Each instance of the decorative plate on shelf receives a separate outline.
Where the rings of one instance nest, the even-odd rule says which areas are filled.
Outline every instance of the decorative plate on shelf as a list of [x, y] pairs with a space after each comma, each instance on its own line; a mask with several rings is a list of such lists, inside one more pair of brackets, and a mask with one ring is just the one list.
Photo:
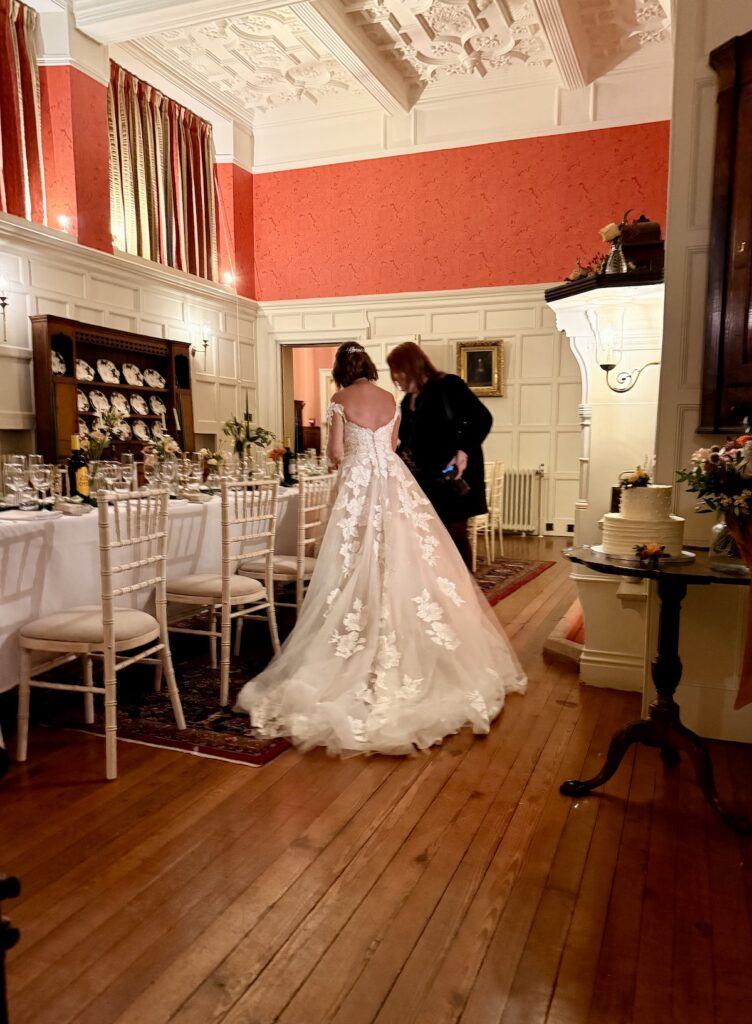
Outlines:
[[114, 410], [124, 417], [130, 415], [130, 409], [127, 400], [123, 394], [119, 392], [112, 392], [110, 398], [110, 403], [113, 410]]
[[115, 384], [119, 383], [121, 378], [120, 372], [112, 361], [105, 359], [99, 359], [97, 362], [97, 371], [101, 380], [106, 383]]
[[87, 396], [85, 392], [79, 391], [77, 393], [77, 408], [79, 413], [85, 413], [90, 411], [90, 404]]
[[95, 371], [84, 359], [76, 359], [76, 379], [80, 381], [89, 382], [93, 381], [95, 377]]
[[138, 440], [146, 442], [150, 440], [149, 430], [147, 424], [142, 420], [137, 420], [132, 421], [132, 428], [133, 436]]
[[84, 420], [79, 420], [79, 429], [78, 431], [79, 437], [88, 437], [90, 432], [89, 428], [87, 424]]
[[159, 440], [166, 436], [166, 431], [159, 422], [155, 422], [152, 427], [152, 435], [155, 440]]
[[132, 395], [130, 398], [130, 404], [133, 412], [141, 416], [149, 415], [149, 409], [145, 399], [142, 395]]
[[125, 421], [121, 421], [113, 430], [113, 435], [116, 439], [124, 441], [131, 439], [132, 435], [131, 427], [129, 423]]
[[61, 354], [53, 349], [51, 352], [51, 367], [53, 375], [67, 376], [67, 367], [64, 359]]
[[150, 369], [144, 370], [143, 378], [146, 385], [152, 388], [164, 389], [166, 384], [165, 379], [156, 370]]
[[122, 365], [122, 370], [126, 383], [132, 386], [143, 386], [143, 376], [140, 369], [134, 364], [126, 363]]
[[110, 411], [110, 404], [106, 396], [101, 391], [95, 390], [89, 394], [89, 400], [94, 411], [101, 414], [104, 414]]
[[166, 415], [167, 410], [163, 401], [157, 396], [151, 396], [149, 404], [154, 414], [160, 416]]

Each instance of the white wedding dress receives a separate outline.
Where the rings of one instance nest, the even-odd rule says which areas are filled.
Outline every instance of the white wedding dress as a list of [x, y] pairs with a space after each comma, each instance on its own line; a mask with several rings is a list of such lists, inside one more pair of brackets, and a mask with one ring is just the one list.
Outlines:
[[239, 692], [238, 706], [250, 712], [252, 725], [265, 735], [286, 736], [305, 749], [324, 745], [331, 754], [379, 753], [401, 755], [429, 747], [468, 724], [477, 733], [487, 733], [508, 692], [524, 693], [527, 680], [499, 625], [448, 534], [406, 466], [390, 445], [396, 416], [375, 431], [347, 420], [342, 405], [332, 402], [328, 415], [343, 416], [345, 452], [332, 512], [298, 621], [277, 658]]

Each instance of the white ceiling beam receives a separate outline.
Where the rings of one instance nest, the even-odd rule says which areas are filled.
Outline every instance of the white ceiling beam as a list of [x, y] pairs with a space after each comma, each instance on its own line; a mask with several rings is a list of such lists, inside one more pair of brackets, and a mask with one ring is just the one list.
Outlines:
[[425, 87], [425, 83], [409, 82], [404, 78], [394, 63], [390, 62], [354, 21], [348, 16], [338, 0], [318, 0], [314, 3], [297, 3], [292, 8], [297, 16], [331, 53], [390, 114], [401, 114], [411, 110]]
[[161, 31], [214, 21], [224, 17], [253, 14], [289, 5], [289, 0], [71, 0], [77, 28], [98, 41], [104, 43], [122, 42]]
[[567, 89], [580, 89], [591, 83], [586, 71], [589, 54], [580, 52], [570, 32], [562, 10], [562, 0], [532, 0], [542, 28], [547, 38], [556, 66]]

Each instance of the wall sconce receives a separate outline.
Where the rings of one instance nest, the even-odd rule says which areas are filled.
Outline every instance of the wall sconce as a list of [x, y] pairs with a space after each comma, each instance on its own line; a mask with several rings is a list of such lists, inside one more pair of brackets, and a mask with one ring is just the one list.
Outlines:
[[7, 330], [6, 309], [8, 305], [7, 291], [8, 285], [6, 278], [4, 276], [0, 276], [0, 310], [2, 317], [2, 324], [3, 328], [2, 332], [3, 336], [3, 344], [7, 344]]
[[653, 365], [660, 366], [660, 361], [651, 361], [636, 369], [618, 371], [616, 375], [616, 384], [611, 383], [610, 372], [616, 368], [622, 357], [623, 351], [623, 333], [625, 310], [625, 303], [617, 305], [601, 305], [597, 307], [591, 307], [586, 310], [586, 316], [596, 342], [596, 359], [599, 366], [606, 372], [606, 381], [609, 389], [616, 393], [626, 393], [634, 387], [644, 369]]
[[231, 272], [228, 272], [223, 275], [223, 282], [226, 286], [230, 287], [234, 286], [236, 281], [235, 274]]
[[[202, 345], [203, 351], [204, 371], [206, 371], [207, 361], [207, 354], [210, 338], [210, 325], [206, 324], [202, 324]], [[192, 358], [196, 356], [198, 350], [195, 345], [192, 345], [190, 350]]]
[[69, 232], [71, 225], [71, 219], [68, 215], [60, 214], [57, 219], [59, 228], [64, 232]]

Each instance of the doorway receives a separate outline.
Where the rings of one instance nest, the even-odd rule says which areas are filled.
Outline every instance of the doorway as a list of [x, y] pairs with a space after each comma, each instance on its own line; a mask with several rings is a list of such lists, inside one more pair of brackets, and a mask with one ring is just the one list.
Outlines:
[[324, 344], [284, 346], [282, 352], [283, 424], [285, 439], [289, 438], [295, 451], [314, 449], [319, 453], [326, 448], [326, 412], [330, 398], [335, 389], [331, 376], [331, 371], [337, 346]]

